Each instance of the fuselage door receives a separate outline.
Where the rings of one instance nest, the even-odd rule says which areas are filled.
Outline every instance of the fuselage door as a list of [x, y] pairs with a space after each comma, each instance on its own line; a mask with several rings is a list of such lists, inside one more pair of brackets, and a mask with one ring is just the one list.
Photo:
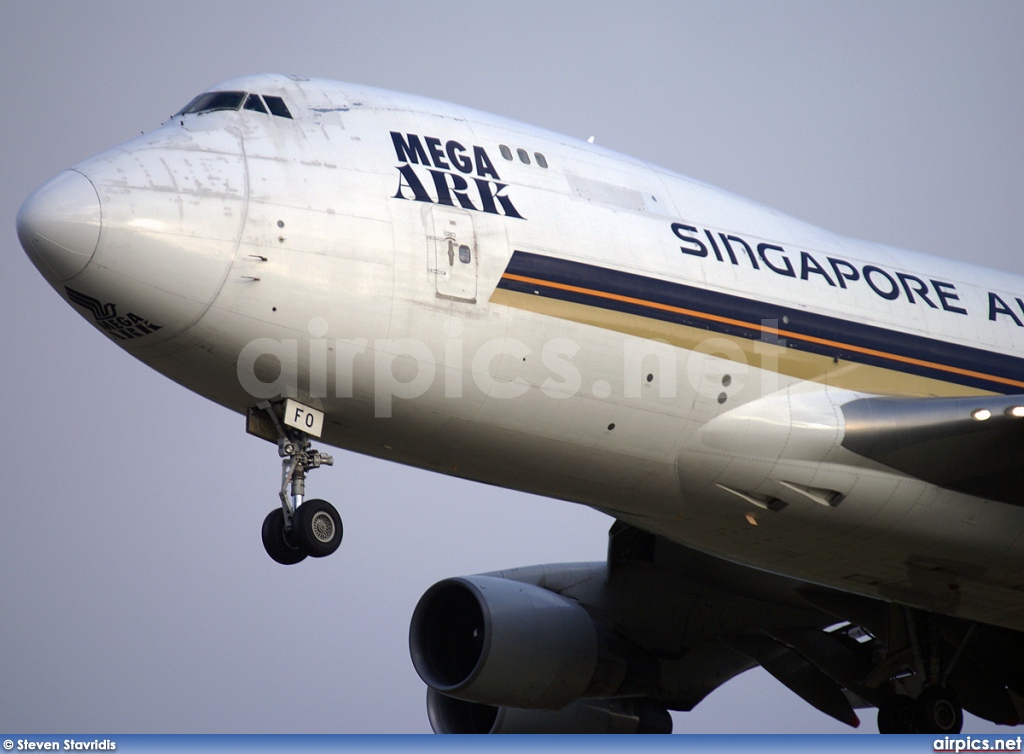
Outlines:
[[467, 212], [447, 207], [435, 206], [430, 210], [431, 226], [428, 244], [434, 251], [429, 262], [430, 272], [435, 277], [436, 297], [476, 303], [478, 259], [477, 249], [471, 215]]

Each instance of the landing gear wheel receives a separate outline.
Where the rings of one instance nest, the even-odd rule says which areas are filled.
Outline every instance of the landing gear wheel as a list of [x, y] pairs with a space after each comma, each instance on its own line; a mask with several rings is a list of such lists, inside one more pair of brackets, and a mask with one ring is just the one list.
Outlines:
[[331, 554], [339, 548], [343, 535], [343, 528], [341, 518], [334, 506], [325, 500], [313, 499], [301, 504], [296, 511], [293, 521], [293, 533], [297, 542], [305, 553], [312, 557], [320, 558]]
[[942, 686], [934, 686], [924, 690], [915, 703], [918, 730], [923, 733], [955, 734], [960, 733], [963, 723], [963, 711], [956, 697], [950, 689]]
[[913, 734], [918, 732], [915, 701], [907, 695], [897, 694], [886, 701], [878, 709], [877, 725], [880, 734]]
[[278, 508], [271, 511], [264, 520], [262, 531], [262, 540], [267, 553], [276, 562], [286, 565], [298, 563], [307, 557], [307, 553], [301, 549], [293, 542], [292, 537], [285, 529], [284, 522], [284, 514], [282, 509]]

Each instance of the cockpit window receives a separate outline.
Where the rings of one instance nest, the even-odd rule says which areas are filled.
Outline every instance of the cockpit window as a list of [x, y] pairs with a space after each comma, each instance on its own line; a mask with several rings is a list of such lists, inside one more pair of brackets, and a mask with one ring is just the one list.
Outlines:
[[244, 104], [243, 109], [264, 113], [267, 113], [267, 110], [258, 94], [249, 94]]
[[217, 92], [210, 92], [202, 94], [197, 97], [176, 115], [193, 114], [222, 110], [238, 110], [246, 96], [246, 92], [228, 91], [221, 91]]
[[292, 118], [292, 116], [281, 97], [275, 96], [264, 95], [264, 99], [271, 113], [276, 116], [288, 118]]
[[234, 91], [218, 91], [201, 94], [175, 115], [197, 114], [216, 111], [245, 109], [266, 114], [268, 111], [275, 116], [293, 119], [291, 114], [282, 98], [278, 96], [263, 95]]

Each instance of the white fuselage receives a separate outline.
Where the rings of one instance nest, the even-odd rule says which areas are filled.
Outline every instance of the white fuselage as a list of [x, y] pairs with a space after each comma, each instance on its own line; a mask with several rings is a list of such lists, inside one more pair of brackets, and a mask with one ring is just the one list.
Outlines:
[[[843, 448], [841, 404], [865, 395], [948, 396], [1024, 393], [1024, 278], [836, 236], [746, 200], [587, 143], [455, 106], [346, 84], [256, 75], [216, 87], [283, 96], [294, 118], [240, 110], [176, 116], [160, 129], [73, 167], [94, 185], [102, 214], [95, 250], [85, 263], [37, 263], [57, 289], [129, 352], [188, 388], [238, 412], [288, 393], [326, 413], [323, 439], [332, 445], [470, 479], [582, 503], [699, 550], [807, 581], [1018, 629], [1024, 628], [1024, 508], [952, 492], [885, 468]], [[91, 313], [84, 299], [115, 305], [119, 319]], [[690, 290], [704, 308], [678, 302]], [[955, 349], [949, 359], [933, 342]]]

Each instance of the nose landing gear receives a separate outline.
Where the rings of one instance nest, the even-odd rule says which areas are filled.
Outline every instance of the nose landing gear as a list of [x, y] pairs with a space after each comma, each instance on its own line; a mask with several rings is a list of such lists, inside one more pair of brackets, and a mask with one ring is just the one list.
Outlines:
[[[277, 434], [278, 453], [282, 460], [282, 482], [279, 494], [282, 506], [271, 511], [264, 520], [262, 531], [263, 544], [269, 556], [278, 563], [289, 565], [300, 562], [308, 556], [319, 558], [332, 554], [339, 547], [343, 537], [343, 527], [341, 518], [334, 506], [325, 500], [313, 499], [304, 501], [306, 473], [316, 468], [333, 465], [333, 457], [312, 447], [309, 435], [300, 429], [282, 424], [272, 405], [263, 401], [257, 407], [269, 415]], [[268, 439], [263, 432], [252, 432]]]

